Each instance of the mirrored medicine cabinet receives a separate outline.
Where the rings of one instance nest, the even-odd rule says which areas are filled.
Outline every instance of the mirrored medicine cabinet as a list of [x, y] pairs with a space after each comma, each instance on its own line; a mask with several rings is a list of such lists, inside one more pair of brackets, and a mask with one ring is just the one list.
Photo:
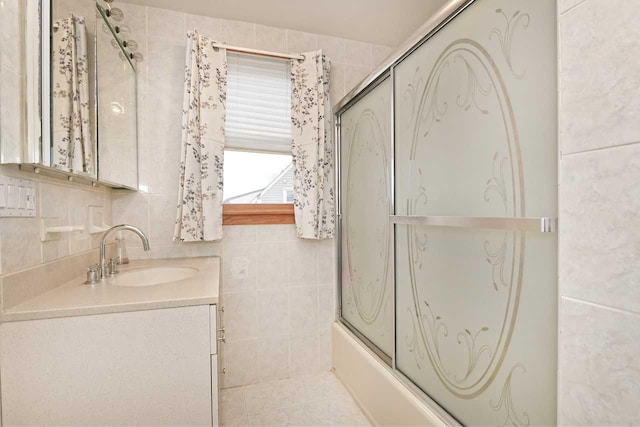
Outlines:
[[25, 138], [0, 140], [0, 153], [3, 164], [20, 164], [23, 169], [100, 183], [117, 188], [138, 189], [138, 162], [136, 96], [136, 67], [141, 55], [135, 51], [135, 42], [121, 10], [114, 7], [112, 1], [78, 0], [27, 0], [24, 23], [25, 39], [24, 59], [26, 73], [25, 92]]

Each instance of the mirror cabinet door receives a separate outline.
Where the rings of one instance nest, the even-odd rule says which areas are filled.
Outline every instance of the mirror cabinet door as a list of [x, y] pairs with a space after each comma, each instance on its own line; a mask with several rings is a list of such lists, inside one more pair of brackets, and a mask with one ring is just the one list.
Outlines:
[[[137, 189], [137, 150], [136, 73], [133, 55], [125, 49], [124, 42], [136, 45], [131, 40], [134, 35], [122, 30], [126, 27], [126, 17], [105, 12], [114, 8], [113, 3], [90, 0], [7, 0], [5, 21], [12, 24], [0, 27], [2, 51], [15, 50], [15, 62], [24, 64], [25, 85], [15, 85], [1, 104], [3, 131], [0, 147], [0, 164], [28, 164], [63, 173], [100, 181], [110, 186]], [[3, 59], [2, 69], [10, 69], [9, 65]], [[15, 40], [15, 45], [7, 46], [7, 40]], [[2, 80], [10, 82], [7, 74]]]
[[136, 90], [136, 76], [135, 63], [123, 53], [114, 34], [109, 29], [106, 24], [102, 24], [103, 29], [99, 30], [97, 34], [97, 47], [98, 119], [98, 175], [99, 181], [115, 186], [137, 189], [138, 183]]
[[82, 175], [97, 176], [96, 165], [96, 125], [97, 121], [96, 106], [96, 41], [97, 25], [95, 0], [51, 0], [50, 65], [51, 87], [50, 106], [51, 110], [50, 153], [50, 164], [53, 168]]

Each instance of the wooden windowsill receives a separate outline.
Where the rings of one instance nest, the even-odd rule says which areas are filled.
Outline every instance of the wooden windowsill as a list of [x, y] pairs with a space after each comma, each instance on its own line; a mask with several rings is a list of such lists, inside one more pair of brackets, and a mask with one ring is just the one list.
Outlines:
[[223, 204], [223, 225], [282, 224], [295, 224], [293, 204]]

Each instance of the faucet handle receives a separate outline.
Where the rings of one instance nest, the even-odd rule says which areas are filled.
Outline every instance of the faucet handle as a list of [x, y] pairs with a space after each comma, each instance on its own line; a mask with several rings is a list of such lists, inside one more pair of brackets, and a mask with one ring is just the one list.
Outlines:
[[117, 259], [113, 257], [111, 257], [109, 263], [109, 275], [111, 276], [115, 275], [119, 273], [117, 269]]
[[98, 281], [100, 267], [96, 264], [97, 265], [92, 265], [87, 268], [87, 280], [83, 283], [91, 285], [95, 285]]

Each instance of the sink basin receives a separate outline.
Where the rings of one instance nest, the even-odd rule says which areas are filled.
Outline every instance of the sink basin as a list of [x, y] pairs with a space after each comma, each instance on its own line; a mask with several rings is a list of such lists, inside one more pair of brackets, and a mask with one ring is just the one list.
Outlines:
[[153, 286], [183, 280], [192, 277], [198, 273], [198, 269], [190, 267], [154, 267], [140, 268], [121, 272], [115, 276], [108, 278], [108, 284], [115, 286], [132, 287]]

